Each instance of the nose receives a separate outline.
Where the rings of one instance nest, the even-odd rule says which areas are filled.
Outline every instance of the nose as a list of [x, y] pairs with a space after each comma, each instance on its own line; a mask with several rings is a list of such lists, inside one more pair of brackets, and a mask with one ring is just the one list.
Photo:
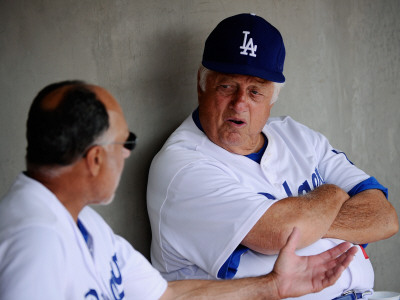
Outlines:
[[230, 105], [232, 109], [239, 113], [241, 112], [245, 112], [247, 109], [248, 102], [247, 100], [248, 96], [246, 91], [242, 89], [238, 89], [233, 98]]
[[129, 158], [131, 154], [131, 150], [125, 149], [127, 148], [122, 148], [123, 152], [123, 158], [125, 159]]

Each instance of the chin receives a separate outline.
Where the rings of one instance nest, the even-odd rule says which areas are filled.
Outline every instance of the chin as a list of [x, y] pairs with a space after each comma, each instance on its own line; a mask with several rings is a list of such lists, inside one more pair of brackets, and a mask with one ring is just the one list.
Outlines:
[[100, 202], [99, 205], [103, 205], [103, 206], [111, 204], [113, 202], [115, 195], [114, 193], [112, 196], [107, 199], [104, 199], [106, 200]]
[[233, 135], [229, 135], [229, 136], [222, 139], [221, 140], [222, 143], [221, 144], [226, 146], [229, 147], [237, 147], [242, 145], [243, 143], [242, 139], [240, 135], [235, 134]]

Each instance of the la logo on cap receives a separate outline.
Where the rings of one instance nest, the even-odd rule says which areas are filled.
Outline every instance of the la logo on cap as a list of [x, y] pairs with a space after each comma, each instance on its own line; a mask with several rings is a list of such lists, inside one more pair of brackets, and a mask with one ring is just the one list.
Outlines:
[[[247, 37], [250, 32], [248, 31], [243, 31], [244, 36], [243, 45], [239, 48], [244, 50], [239, 53], [242, 55], [248, 55], [253, 56], [251, 57], [256, 57], [257, 45], [255, 45], [253, 44], [253, 40], [251, 37], [247, 42]], [[248, 52], [248, 51], [251, 51], [250, 55]]]

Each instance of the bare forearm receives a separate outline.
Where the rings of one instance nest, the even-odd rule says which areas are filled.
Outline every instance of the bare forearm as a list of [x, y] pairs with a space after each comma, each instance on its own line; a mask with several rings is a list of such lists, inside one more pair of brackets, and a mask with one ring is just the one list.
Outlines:
[[167, 292], [163, 295], [162, 300], [171, 299], [253, 299], [260, 299], [271, 300], [280, 299], [278, 295], [278, 291], [273, 278], [273, 275], [269, 274], [262, 277], [246, 278], [234, 280], [211, 281], [209, 280], [195, 280], [175, 281], [169, 283]]
[[327, 232], [335, 219], [343, 204], [349, 197], [343, 190], [334, 185], [326, 184], [303, 196], [285, 198], [272, 205], [264, 215], [260, 219], [242, 242], [242, 244], [258, 252], [266, 254], [275, 254], [281, 249], [295, 226], [299, 228], [303, 235], [297, 247], [302, 248], [309, 245], [323, 237]]
[[300, 231], [296, 228], [294, 228], [287, 242], [280, 252], [272, 272], [264, 276], [231, 280], [191, 280], [170, 282], [166, 291], [161, 298], [162, 300], [177, 299], [260, 299], [272, 300], [291, 297], [296, 297], [311, 293], [317, 292], [335, 283], [342, 273], [345, 268], [347, 268], [357, 251], [356, 247], [349, 248], [352, 244], [345, 242], [333, 248], [316, 255], [310, 256], [297, 256], [295, 250], [300, 239]]
[[388, 238], [398, 231], [398, 220], [397, 215], [393, 207], [380, 190], [366, 190], [352, 197], [344, 203], [340, 211], [329, 230], [325, 236], [326, 237], [339, 238], [357, 244], [369, 243]]

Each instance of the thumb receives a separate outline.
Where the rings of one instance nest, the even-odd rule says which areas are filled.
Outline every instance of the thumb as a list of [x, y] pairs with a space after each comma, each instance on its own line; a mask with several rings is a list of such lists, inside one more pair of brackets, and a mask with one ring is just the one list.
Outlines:
[[300, 239], [300, 230], [296, 227], [294, 227], [290, 235], [289, 236], [287, 241], [285, 245], [282, 249], [282, 251], [296, 252], [295, 251], [296, 249], [299, 241]]

